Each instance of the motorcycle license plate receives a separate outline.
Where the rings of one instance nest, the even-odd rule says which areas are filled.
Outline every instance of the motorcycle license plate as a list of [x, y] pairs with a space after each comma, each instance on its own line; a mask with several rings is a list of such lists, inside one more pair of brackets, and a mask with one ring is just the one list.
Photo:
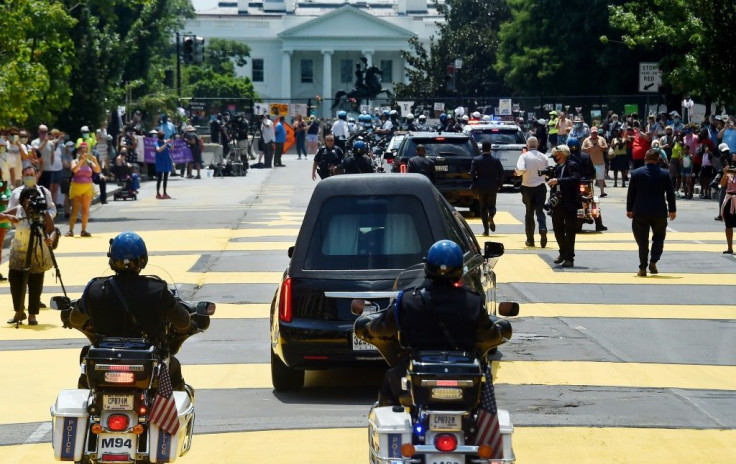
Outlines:
[[436, 165], [435, 167], [435, 171], [448, 171], [448, 165]]
[[465, 464], [465, 458], [463, 455], [441, 454], [426, 455], [425, 462], [428, 464]]
[[103, 410], [134, 410], [134, 395], [103, 395]]
[[353, 351], [375, 351], [378, 349], [373, 345], [368, 343], [360, 339], [352, 332]]
[[120, 455], [127, 454], [133, 458], [137, 447], [137, 435], [130, 433], [103, 433], [99, 435], [98, 448], [98, 454], [103, 461], [106, 455]]
[[457, 431], [462, 429], [462, 415], [442, 414], [430, 414], [430, 430], [439, 431]]

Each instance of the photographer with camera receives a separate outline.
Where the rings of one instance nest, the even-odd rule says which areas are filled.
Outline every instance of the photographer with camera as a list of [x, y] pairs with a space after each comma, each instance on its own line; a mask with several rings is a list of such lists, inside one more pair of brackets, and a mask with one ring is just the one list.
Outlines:
[[[10, 249], [8, 277], [15, 314], [7, 323], [12, 324], [19, 324], [28, 317], [28, 325], [38, 325], [36, 317], [39, 312], [41, 295], [43, 287], [44, 273], [54, 266], [51, 250], [59, 237], [59, 230], [55, 229], [53, 219], [56, 214], [56, 207], [52, 200], [50, 191], [44, 187], [36, 184], [36, 172], [34, 167], [29, 165], [24, 168], [22, 172], [24, 185], [13, 190], [8, 205], [8, 209], [0, 215], [0, 220], [15, 224], [16, 230]], [[24, 308], [26, 287], [29, 295], [28, 307], [29, 317], [25, 313]]]
[[559, 145], [553, 149], [552, 154], [557, 165], [555, 169], [554, 178], [548, 179], [547, 184], [551, 189], [550, 199], [544, 209], [551, 210], [551, 214], [555, 237], [559, 247], [559, 256], [554, 260], [554, 264], [559, 264], [563, 267], [574, 267], [574, 251], [577, 228], [577, 212], [581, 205], [580, 196], [580, 188], [581, 176], [578, 165], [570, 159], [570, 151], [567, 145]]
[[541, 247], [545, 248], [547, 244], [547, 233], [546, 216], [543, 209], [547, 194], [547, 190], [543, 173], [548, 165], [546, 156], [538, 150], [538, 139], [533, 136], [527, 139], [527, 150], [523, 152], [517, 161], [516, 174], [522, 176], [521, 193], [523, 202], [525, 206], [525, 222], [526, 246], [531, 247], [535, 246], [534, 234], [535, 228], [534, 217], [536, 216], [539, 230]]

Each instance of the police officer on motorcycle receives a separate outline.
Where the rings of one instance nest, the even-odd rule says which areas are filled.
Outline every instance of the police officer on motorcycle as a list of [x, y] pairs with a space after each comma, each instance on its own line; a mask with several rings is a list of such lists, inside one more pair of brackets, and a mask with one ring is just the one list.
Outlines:
[[381, 123], [380, 128], [376, 129], [374, 133], [384, 136], [388, 136], [392, 135], [396, 128], [395, 128], [394, 124], [391, 119], [391, 112], [385, 110], [381, 115], [380, 120], [381, 118]]
[[429, 127], [427, 123], [426, 117], [424, 114], [420, 114], [418, 118], [418, 122], [416, 125], [416, 130], [419, 131], [428, 131]]
[[[144, 338], [151, 341], [164, 342], [167, 329], [170, 325], [176, 333], [189, 334], [197, 331], [197, 326], [186, 309], [169, 290], [166, 282], [155, 276], [143, 276], [139, 273], [145, 268], [148, 261], [147, 248], [142, 238], [138, 234], [131, 232], [123, 232], [111, 240], [108, 254], [110, 267], [116, 274], [111, 277], [99, 277], [91, 280], [87, 285], [81, 297], [70, 312], [61, 312], [66, 327], [70, 326], [83, 332], [93, 341], [97, 336], [129, 338]], [[171, 354], [171, 359], [169, 369], [173, 390], [184, 390], [184, 382], [179, 361]], [[81, 374], [79, 381], [79, 388], [87, 388], [86, 374]], [[89, 347], [85, 347], [82, 352], [83, 359]]]
[[342, 161], [342, 166], [344, 173], [349, 174], [372, 173], [374, 172], [368, 153], [368, 145], [362, 140], [357, 140], [353, 145], [351, 155]]
[[[400, 292], [392, 305], [384, 312], [370, 322], [366, 328], [371, 336], [382, 338], [397, 338], [405, 355], [411, 350], [475, 351], [483, 343], [491, 339], [498, 340], [501, 336], [500, 329], [490, 318], [485, 308], [483, 296], [466, 287], [456, 285], [463, 276], [463, 251], [454, 241], [442, 240], [431, 246], [425, 259], [425, 271], [426, 279], [420, 286]], [[401, 392], [401, 379], [406, 373], [408, 361], [404, 355], [403, 361], [387, 370], [379, 394], [379, 406], [398, 405]]]

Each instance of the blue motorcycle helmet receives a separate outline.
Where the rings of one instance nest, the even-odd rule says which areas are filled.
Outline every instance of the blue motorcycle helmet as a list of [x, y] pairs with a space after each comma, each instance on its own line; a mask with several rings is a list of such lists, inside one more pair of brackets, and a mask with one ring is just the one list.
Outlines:
[[581, 149], [581, 144], [579, 140], [579, 139], [570, 137], [567, 141], [567, 145], [571, 153], [579, 153]]
[[363, 155], [367, 153], [367, 145], [364, 141], [360, 140], [357, 140], [353, 145], [353, 154], [356, 155]]
[[439, 118], [441, 122], [445, 122], [447, 119], [447, 114], [443, 113], [441, 113]]
[[460, 247], [454, 242], [450, 240], [440, 240], [432, 245], [429, 250], [425, 259], [425, 275], [431, 279], [442, 279], [457, 283], [462, 277], [463, 273], [463, 253]]
[[110, 245], [108, 253], [110, 268], [116, 272], [139, 272], [147, 266], [148, 258], [147, 248], [144, 241], [139, 235], [133, 232], [122, 232], [110, 241]]
[[338, 114], [338, 118], [344, 120], [347, 118], [347, 114], [346, 111], [339, 111]]

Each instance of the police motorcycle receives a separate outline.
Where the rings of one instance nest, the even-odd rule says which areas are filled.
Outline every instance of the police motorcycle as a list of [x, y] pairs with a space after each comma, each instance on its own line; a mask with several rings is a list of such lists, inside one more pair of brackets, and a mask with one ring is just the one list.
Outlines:
[[[377, 401], [369, 411], [369, 464], [488, 464], [515, 463], [515, 456], [512, 445], [513, 424], [508, 411], [496, 408], [488, 358], [502, 344], [510, 340], [512, 335], [511, 323], [504, 318], [519, 315], [519, 303], [503, 302], [495, 304], [495, 278], [493, 267], [504, 251], [502, 243], [486, 242], [484, 255], [492, 278], [494, 299], [490, 315], [495, 327], [488, 328], [486, 336], [478, 339], [475, 352], [441, 351], [413, 351], [401, 346], [401, 333], [397, 339], [384, 339], [373, 336], [368, 329], [370, 322], [389, 308], [378, 309], [374, 303], [364, 300], [354, 300], [351, 305], [352, 312], [360, 317], [355, 320], [354, 333], [360, 339], [375, 346], [390, 366], [400, 364], [408, 355], [408, 367], [405, 375], [401, 380], [401, 387], [404, 392], [400, 399], [401, 406], [380, 406]], [[394, 290], [419, 287], [424, 278], [424, 264], [418, 264], [402, 271], [395, 281]], [[489, 433], [489, 428], [497, 427], [495, 433]]]
[[[82, 331], [92, 344], [81, 356], [82, 371], [86, 377], [88, 388], [62, 390], [51, 407], [52, 425], [52, 444], [56, 460], [87, 464], [116, 462], [141, 464], [173, 462], [191, 449], [194, 424], [194, 389], [185, 384], [185, 391], [173, 391], [168, 373], [161, 375], [186, 339], [209, 328], [210, 317], [215, 311], [215, 304], [208, 302], [191, 303], [180, 300], [174, 290], [169, 290], [186, 309], [197, 326], [197, 331], [181, 334], [168, 327], [162, 340], [104, 337], [88, 331]], [[68, 328], [68, 313], [81, 302], [64, 296], [54, 296], [51, 300], [51, 307], [62, 311], [62, 319]], [[157, 410], [156, 401], [162, 401]], [[163, 420], [156, 420], [155, 414]]]

